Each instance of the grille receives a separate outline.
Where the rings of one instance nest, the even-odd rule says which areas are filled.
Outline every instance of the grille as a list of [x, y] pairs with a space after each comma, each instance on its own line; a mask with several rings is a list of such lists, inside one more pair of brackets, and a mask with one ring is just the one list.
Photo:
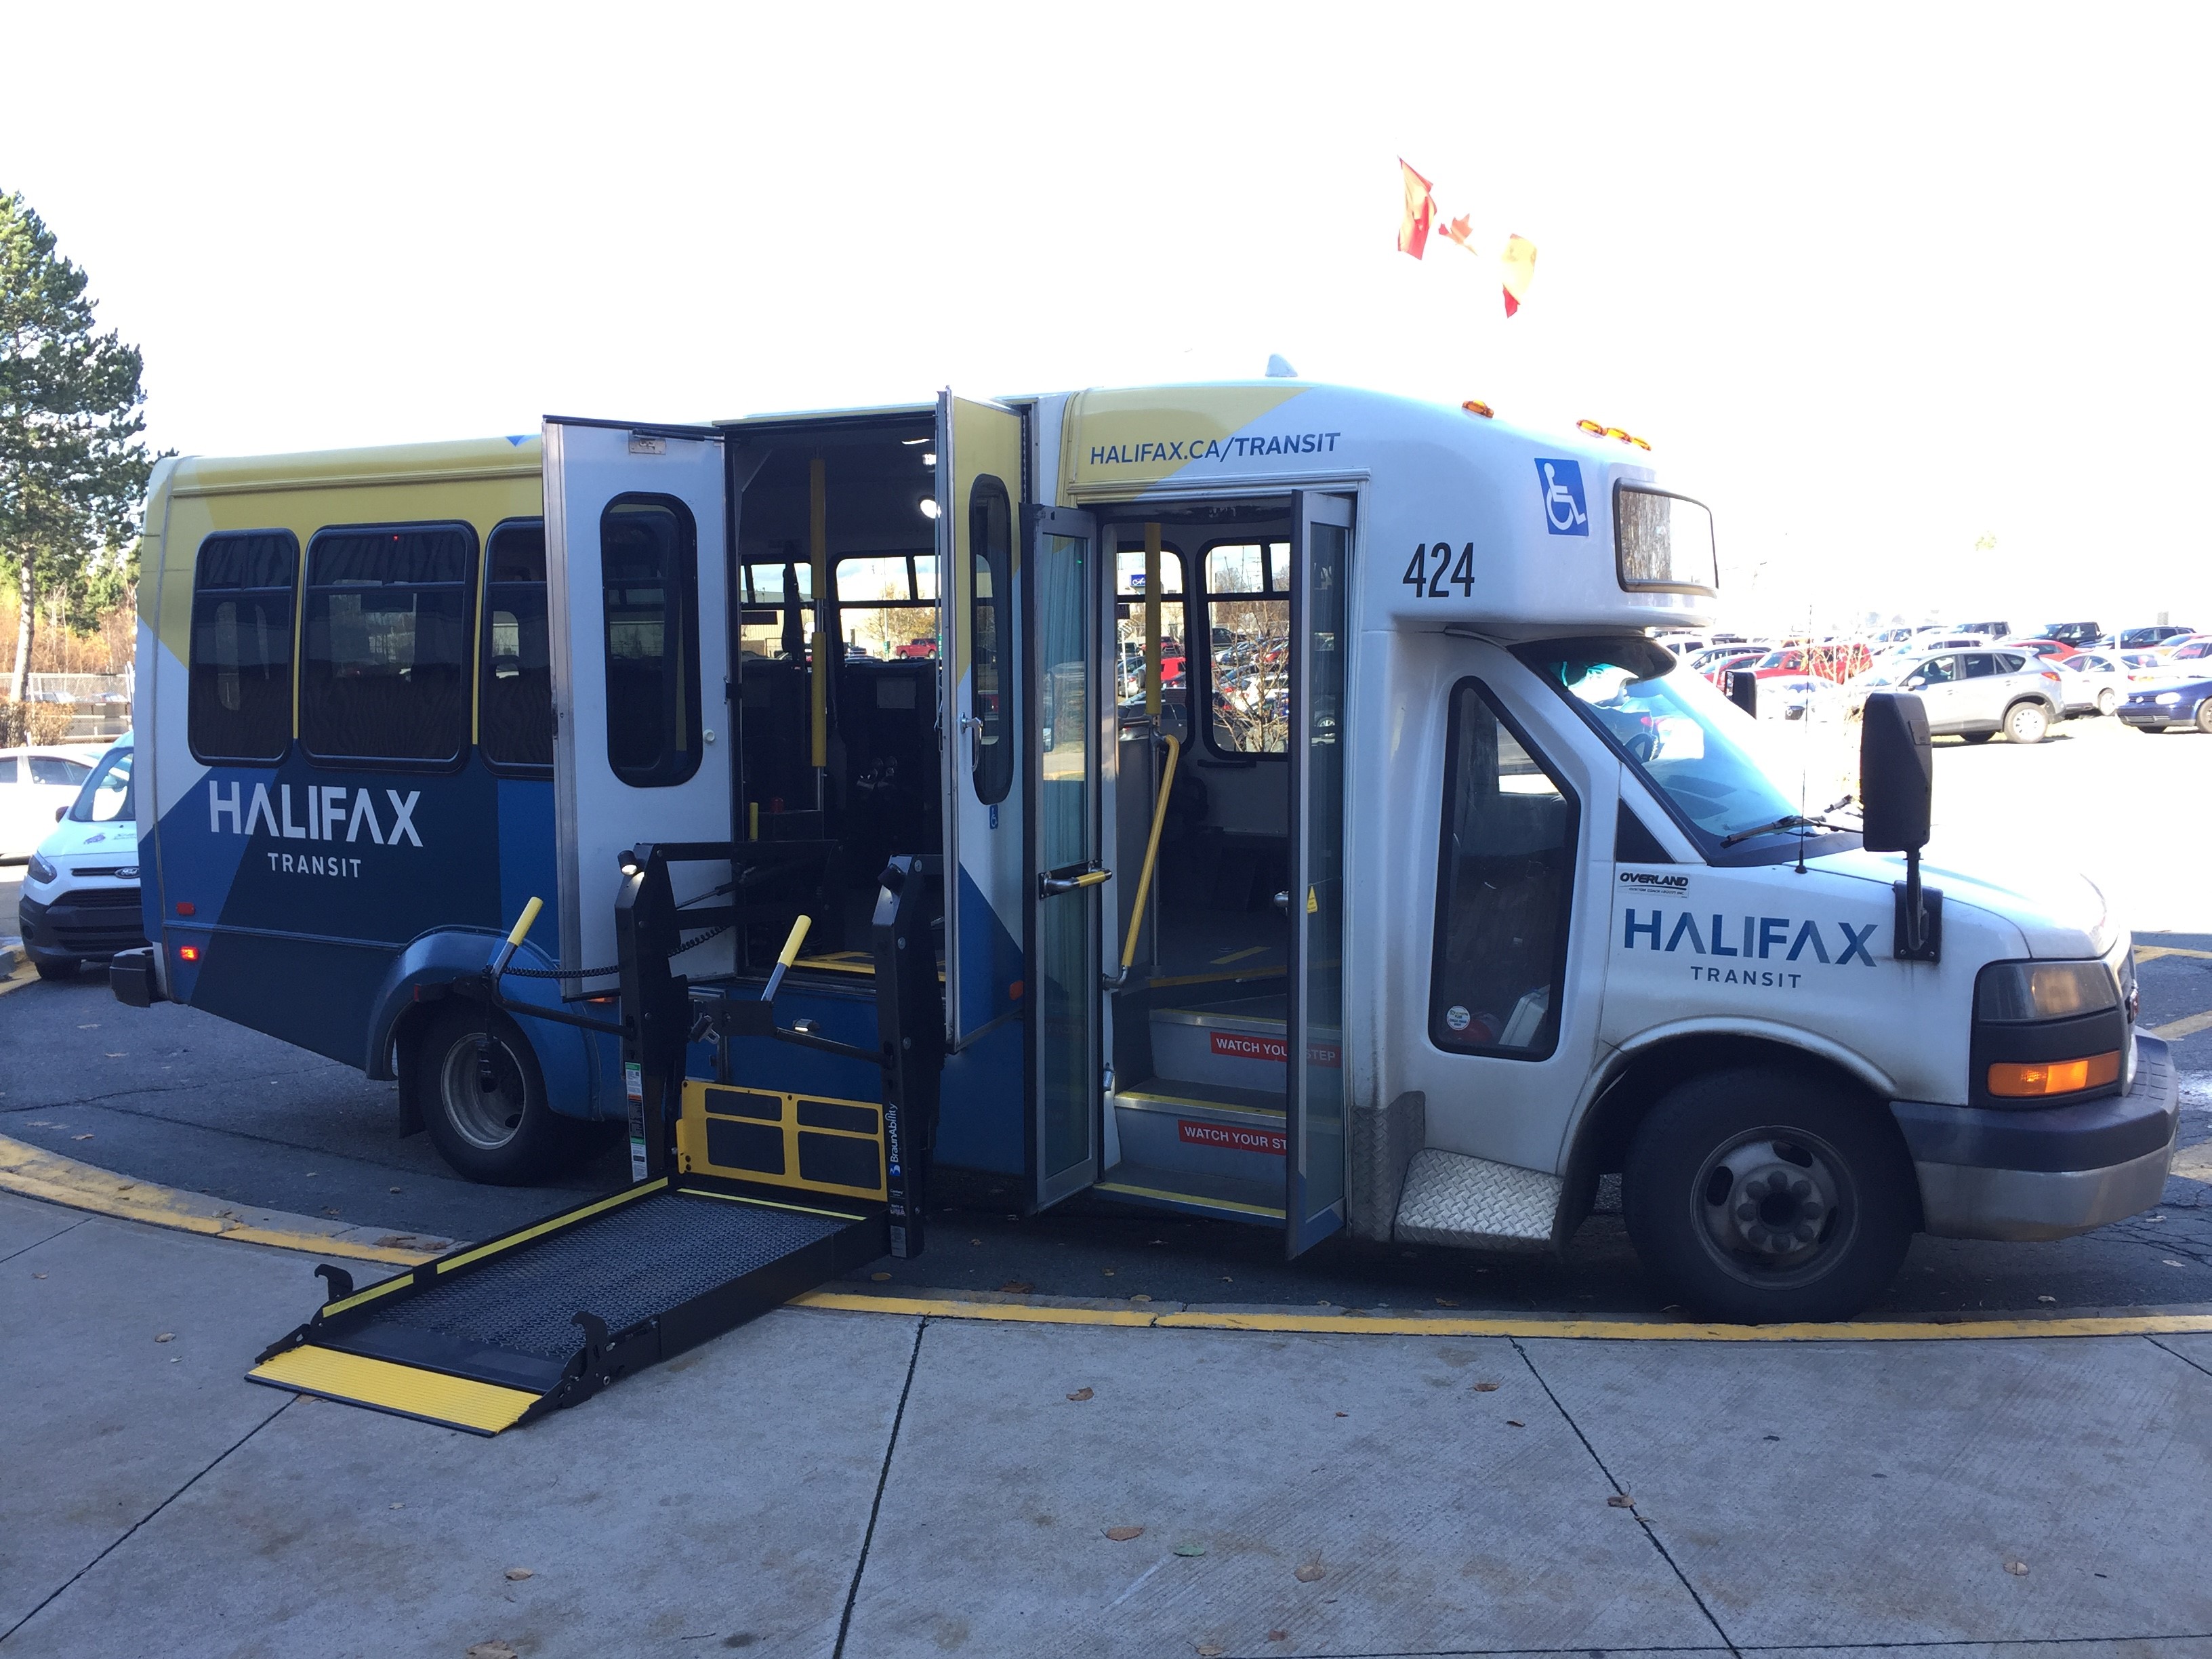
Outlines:
[[582, 1334], [571, 1320], [578, 1310], [594, 1313], [615, 1333], [771, 1264], [796, 1249], [840, 1232], [848, 1220], [681, 1194], [665, 1194], [640, 1200], [464, 1272], [450, 1281], [405, 1298], [368, 1322], [368, 1328], [402, 1326], [555, 1361], [565, 1361], [581, 1346]]
[[127, 889], [90, 889], [67, 892], [56, 898], [55, 906], [83, 909], [128, 909], [135, 915], [141, 908], [141, 895], [137, 888]]

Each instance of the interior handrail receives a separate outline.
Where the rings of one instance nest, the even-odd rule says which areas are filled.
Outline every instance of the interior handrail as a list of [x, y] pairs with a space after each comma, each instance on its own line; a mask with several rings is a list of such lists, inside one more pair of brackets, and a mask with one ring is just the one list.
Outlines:
[[1161, 733], [1168, 755], [1156, 804], [1147, 845], [1135, 893], [1133, 913], [1121, 958], [1121, 969], [1125, 977], [1134, 960], [1166, 815], [1180, 754], [1181, 740], [1171, 733]]

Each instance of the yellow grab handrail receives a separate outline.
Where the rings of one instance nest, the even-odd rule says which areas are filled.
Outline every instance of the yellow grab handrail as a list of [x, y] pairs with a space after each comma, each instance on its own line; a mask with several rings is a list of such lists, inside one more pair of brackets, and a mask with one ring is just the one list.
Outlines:
[[1168, 754], [1156, 803], [1148, 842], [1137, 887], [1132, 917], [1121, 958], [1121, 966], [1125, 975], [1133, 963], [1167, 810], [1180, 753], [1180, 741], [1175, 735], [1163, 733]]

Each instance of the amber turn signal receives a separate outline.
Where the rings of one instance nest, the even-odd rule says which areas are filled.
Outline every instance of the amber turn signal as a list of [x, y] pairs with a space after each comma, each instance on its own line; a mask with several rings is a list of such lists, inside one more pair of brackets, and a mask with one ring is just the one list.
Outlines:
[[2117, 1050], [2084, 1058], [2041, 1063], [2002, 1062], [1990, 1066], [1987, 1082], [1989, 1094], [2002, 1098], [2027, 1098], [2069, 1094], [2116, 1082], [2120, 1073], [2120, 1054]]
[[185, 962], [196, 962], [200, 955], [198, 946], [187, 945], [179, 947], [178, 954], [180, 959]]

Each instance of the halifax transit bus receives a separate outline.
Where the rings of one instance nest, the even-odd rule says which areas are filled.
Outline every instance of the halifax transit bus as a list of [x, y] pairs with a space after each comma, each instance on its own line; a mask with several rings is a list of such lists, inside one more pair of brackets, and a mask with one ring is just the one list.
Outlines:
[[[722, 1179], [806, 1202], [882, 1203], [903, 1165], [884, 1114], [893, 1024], [873, 930], [905, 870], [933, 983], [905, 986], [901, 1045], [926, 1030], [934, 1097], [906, 1127], [905, 1162], [997, 1171], [1030, 1211], [1087, 1191], [1275, 1230], [1291, 1255], [1339, 1231], [1476, 1250], [1557, 1249], [1588, 1212], [1602, 1175], [1618, 1172], [1629, 1232], [1665, 1297], [1710, 1318], [1844, 1317], [1883, 1291], [1915, 1231], [1991, 1239], [2051, 1239], [2135, 1212], [2159, 1200], [2179, 1118], [2165, 1045], [2136, 1030], [2130, 935], [2079, 876], [1918, 868], [1925, 839], [1808, 816], [1751, 720], [1650, 637], [1707, 622], [1718, 582], [1711, 513], [1663, 484], [1642, 447], [1524, 429], [1464, 408], [1292, 380], [1079, 392], [744, 419], [696, 427], [550, 417], [536, 435], [159, 466], [145, 518], [137, 807], [149, 949], [116, 964], [118, 994], [173, 999], [398, 1082], [402, 1119], [482, 1181], [532, 1181], [570, 1156], [594, 1124], [630, 1124], [640, 1178]], [[639, 1111], [625, 910], [652, 867], [667, 885], [653, 982], [684, 1010], [653, 1116]]]

